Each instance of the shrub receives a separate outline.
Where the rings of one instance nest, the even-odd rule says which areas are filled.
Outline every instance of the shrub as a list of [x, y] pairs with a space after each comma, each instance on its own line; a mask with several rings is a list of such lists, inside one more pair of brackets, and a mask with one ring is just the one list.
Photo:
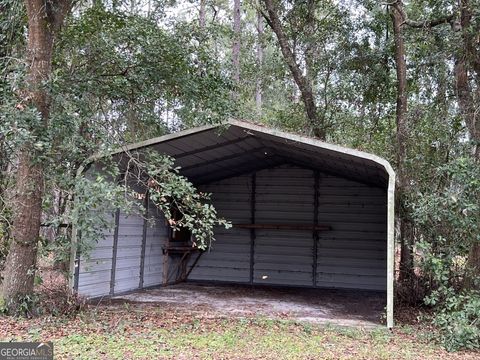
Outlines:
[[453, 351], [465, 348], [468, 349], [480, 349], [480, 293], [477, 291], [471, 291], [460, 294], [451, 293], [444, 301], [441, 307], [439, 307], [433, 320], [433, 324], [440, 330], [439, 335], [439, 339], [448, 351]]
[[419, 194], [417, 202], [412, 206], [418, 231], [417, 252], [422, 255], [420, 263], [423, 277], [427, 283], [429, 291], [424, 302], [433, 307], [435, 312], [432, 322], [439, 330], [438, 338], [448, 350], [471, 349], [480, 348], [480, 294], [473, 283], [469, 282], [467, 287], [466, 282], [471, 270], [467, 265], [468, 254], [473, 244], [480, 241], [480, 165], [468, 156], [459, 158], [438, 169], [437, 175], [441, 188]]

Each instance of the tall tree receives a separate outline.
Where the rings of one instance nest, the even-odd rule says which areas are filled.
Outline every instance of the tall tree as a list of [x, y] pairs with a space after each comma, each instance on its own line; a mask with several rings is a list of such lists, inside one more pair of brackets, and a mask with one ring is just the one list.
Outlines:
[[[480, 91], [480, 40], [478, 37], [478, 31], [480, 31], [480, 20], [473, 21], [473, 6], [469, 0], [459, 0], [460, 16], [456, 30], [461, 31], [462, 45], [456, 55], [454, 75], [455, 73], [457, 95], [459, 103], [459, 108], [465, 120], [466, 126], [473, 144], [473, 153], [475, 158], [480, 162], [480, 118], [478, 106], [478, 98]], [[475, 94], [470, 83], [471, 78], [477, 89], [477, 94]]]
[[199, 26], [201, 30], [204, 30], [206, 25], [206, 0], [200, 0], [199, 15]]
[[320, 139], [325, 139], [326, 133], [324, 118], [321, 114], [319, 114], [314, 95], [312, 85], [307, 76], [304, 75], [290, 45], [276, 7], [272, 1], [273, 0], [262, 0], [265, 6], [266, 12], [263, 13], [264, 18], [269, 26], [276, 35], [281, 52], [300, 91], [305, 110], [313, 130], [314, 136]]
[[[480, 96], [478, 92], [480, 88], [480, 55], [478, 33], [480, 25], [478, 21], [474, 22], [472, 4], [470, 0], [459, 0], [456, 12], [443, 14], [433, 19], [420, 21], [410, 19], [405, 11], [403, 1], [399, 0], [392, 4], [393, 11], [399, 19], [393, 21], [417, 29], [430, 29], [445, 24], [450, 24], [454, 32], [460, 32], [461, 42], [454, 54], [454, 66], [453, 73], [455, 81], [455, 91], [460, 113], [464, 121], [472, 143], [472, 153], [475, 160], [480, 162], [480, 125], [479, 106]], [[465, 287], [471, 287], [474, 283], [473, 278], [480, 276], [480, 243], [474, 241], [471, 245], [467, 262], [468, 267], [473, 270], [473, 274], [465, 279]], [[402, 266], [409, 266], [411, 259], [408, 249], [404, 249], [408, 257], [403, 258], [404, 248], [402, 246]], [[471, 87], [475, 83], [476, 91]], [[397, 118], [398, 116], [398, 101], [397, 103]], [[400, 169], [399, 179], [402, 175]], [[398, 138], [398, 127], [397, 129], [397, 140]]]
[[[42, 207], [44, 176], [40, 154], [35, 149], [34, 144], [27, 142], [22, 148], [18, 156], [18, 168], [16, 176], [16, 194], [13, 221], [12, 240], [5, 268], [5, 276], [3, 284], [3, 292], [8, 308], [15, 312], [22, 297], [30, 295], [33, 290]], [[31, 131], [37, 136], [42, 137], [49, 126], [50, 108], [50, 99], [48, 91], [45, 85], [50, 79], [52, 72], [52, 59], [54, 44], [56, 38], [72, 5], [70, 0], [25, 0], [28, 19], [28, 39], [26, 53], [28, 68], [27, 84], [23, 93], [23, 104], [18, 106], [33, 106], [39, 114], [41, 119], [41, 125]]]
[[262, 112], [262, 96], [263, 92], [262, 85], [263, 85], [262, 78], [262, 71], [261, 73], [263, 63], [264, 51], [263, 47], [264, 27], [264, 20], [261, 11], [257, 10], [257, 22], [256, 26], [257, 30], [257, 43], [256, 56], [257, 66], [260, 71], [258, 74], [256, 81], [255, 98], [256, 107], [257, 115], [260, 116]]
[[[480, 164], [480, 40], [478, 36], [480, 29], [480, 22], [477, 18], [475, 23], [473, 20], [473, 6], [470, 0], [459, 0], [460, 18], [456, 25], [455, 30], [461, 31], [462, 45], [455, 57], [454, 73], [455, 77], [456, 92], [460, 111], [464, 119], [473, 146], [472, 153], [476, 161]], [[470, 248], [467, 263], [468, 267], [472, 270], [472, 274], [466, 278], [465, 287], [471, 287], [475, 285], [475, 279], [480, 277], [480, 241], [474, 241]], [[475, 80], [471, 82], [476, 86], [476, 94], [473, 90], [470, 82], [470, 78]]]
[[407, 69], [405, 43], [403, 27], [404, 25], [404, 19], [402, 15], [403, 7], [403, 1], [399, 0], [390, 7], [393, 26], [397, 87], [396, 114], [396, 152], [397, 174], [397, 203], [399, 211], [398, 217], [401, 248], [400, 273], [400, 280], [407, 280], [412, 279], [414, 274], [412, 249], [413, 245], [413, 228], [411, 223], [408, 218], [408, 211], [405, 206], [405, 198], [409, 185], [409, 179], [406, 166], [407, 155], [408, 129], [408, 110], [407, 103], [408, 99], [407, 80]]
[[[233, 15], [233, 39], [232, 52], [233, 74], [233, 79], [237, 87], [239, 86], [240, 80], [240, 58], [241, 36], [241, 0], [234, 0]], [[236, 97], [238, 97], [238, 88], [234, 95]]]

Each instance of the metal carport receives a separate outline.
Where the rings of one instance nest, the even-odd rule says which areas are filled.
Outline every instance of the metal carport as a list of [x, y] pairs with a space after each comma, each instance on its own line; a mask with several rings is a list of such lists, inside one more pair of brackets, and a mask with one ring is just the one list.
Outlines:
[[[378, 156], [242, 121], [230, 120], [226, 124], [203, 126], [149, 140], [121, 148], [111, 154], [121, 163], [128, 152], [148, 148], [174, 157], [183, 174], [191, 180], [200, 190], [212, 193], [212, 200], [220, 215], [232, 221], [235, 225], [232, 230], [219, 229], [216, 235], [217, 240], [210, 251], [198, 256], [192, 256], [189, 262], [189, 281], [212, 281], [309, 287], [346, 288], [386, 291], [387, 327], [393, 327], [394, 212], [394, 196], [395, 174], [388, 162]], [[105, 234], [105, 238], [86, 259], [76, 253], [76, 231], [74, 230], [71, 263], [72, 285], [79, 293], [92, 297], [112, 295], [137, 289], [161, 285], [173, 279], [172, 268], [164, 266], [170, 255], [165, 249], [169, 230], [159, 213], [154, 227], [149, 227], [141, 217], [127, 216], [117, 211], [115, 215], [115, 230]], [[91, 164], [104, 155], [96, 155], [89, 160]], [[149, 209], [152, 215], [156, 209]]]

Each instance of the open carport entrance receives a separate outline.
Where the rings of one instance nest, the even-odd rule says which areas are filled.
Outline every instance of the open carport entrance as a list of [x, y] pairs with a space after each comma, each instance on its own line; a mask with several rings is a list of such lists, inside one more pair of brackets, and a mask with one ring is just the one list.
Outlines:
[[132, 145], [115, 153], [121, 163], [126, 151], [148, 148], [173, 156], [182, 173], [203, 191], [212, 193], [213, 204], [221, 215], [234, 223], [233, 229], [217, 229], [215, 242], [210, 251], [202, 253], [194, 251], [184, 240], [178, 241], [157, 211], [147, 203], [150, 215], [157, 218], [155, 226], [149, 227], [141, 217], [126, 216], [118, 211], [115, 215], [115, 231], [105, 234], [105, 239], [93, 251], [88, 259], [76, 255], [76, 274], [73, 283], [80, 293], [93, 297], [119, 294], [138, 289], [184, 281], [224, 282], [240, 284], [285, 286], [304, 288], [357, 290], [359, 298], [372, 291], [382, 293], [387, 310], [387, 326], [393, 326], [393, 210], [394, 172], [385, 160], [369, 154], [243, 122], [231, 121], [225, 126], [205, 126]]
[[215, 317], [241, 317], [258, 316], [268, 318], [283, 319], [333, 325], [369, 327], [378, 326], [384, 313], [385, 301], [385, 293], [361, 290], [313, 288], [302, 288], [275, 286], [255, 286], [221, 283], [223, 284], [182, 282], [177, 284], [138, 291], [116, 296], [112, 299], [129, 302], [155, 304], [166, 307], [180, 310], [187, 309], [192, 313], [197, 312]]

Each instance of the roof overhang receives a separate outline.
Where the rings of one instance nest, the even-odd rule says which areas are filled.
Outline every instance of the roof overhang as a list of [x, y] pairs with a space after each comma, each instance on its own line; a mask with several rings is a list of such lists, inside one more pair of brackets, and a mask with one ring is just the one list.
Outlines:
[[393, 169], [385, 159], [372, 154], [328, 143], [315, 139], [297, 135], [243, 121], [230, 120], [223, 124], [202, 126], [121, 147], [108, 154], [98, 154], [92, 157], [89, 162], [111, 155], [120, 160], [128, 158], [130, 152], [146, 149], [151, 149], [175, 158], [177, 166], [181, 167], [180, 172], [196, 184], [208, 183], [221, 179], [252, 172], [260, 169], [288, 163], [317, 170], [387, 189], [390, 178], [395, 175]]

